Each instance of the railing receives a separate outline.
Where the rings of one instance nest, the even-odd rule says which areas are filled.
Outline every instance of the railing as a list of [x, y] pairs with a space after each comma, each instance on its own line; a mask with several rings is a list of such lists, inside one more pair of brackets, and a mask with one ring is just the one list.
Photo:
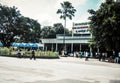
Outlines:
[[[90, 36], [72, 36], [74, 37], [70, 36], [66, 36], [65, 35], [65, 39], [88, 39], [92, 37]], [[57, 39], [63, 39], [64, 37], [62, 36], [57, 36]]]

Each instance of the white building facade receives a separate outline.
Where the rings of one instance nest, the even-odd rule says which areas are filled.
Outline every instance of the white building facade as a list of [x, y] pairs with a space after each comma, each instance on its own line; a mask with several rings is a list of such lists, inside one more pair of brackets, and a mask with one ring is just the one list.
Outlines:
[[72, 32], [72, 34], [68, 35], [69, 34], [65, 34], [65, 38], [64, 38], [64, 34], [58, 34], [57, 33], [56, 38], [52, 39], [41, 39], [41, 40], [44, 45], [44, 50], [61, 51], [63, 49], [64, 39], [65, 39], [65, 44], [66, 50], [67, 52], [80, 51], [85, 51], [86, 49], [89, 50], [90, 48], [89, 49], [89, 44], [88, 40], [92, 37], [90, 32], [89, 29], [89, 23], [85, 22], [86, 23], [73, 23]]

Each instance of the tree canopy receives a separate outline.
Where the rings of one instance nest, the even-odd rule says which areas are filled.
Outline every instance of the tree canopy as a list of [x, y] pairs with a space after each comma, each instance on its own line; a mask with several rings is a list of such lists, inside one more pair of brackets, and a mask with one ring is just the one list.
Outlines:
[[101, 4], [100, 8], [99, 9], [95, 11], [91, 9], [92, 10], [88, 10], [88, 11], [91, 15], [92, 16], [88, 18], [91, 20], [90, 23], [90, 31], [91, 31], [93, 35], [93, 39], [98, 47], [101, 48], [105, 48], [107, 50], [120, 50], [120, 2], [116, 2], [113, 0], [106, 0], [106, 2]]
[[15, 6], [11, 7], [5, 6], [0, 4], [0, 41], [2, 42], [3, 46], [8, 47], [12, 44], [11, 43], [15, 41], [16, 40], [14, 39], [19, 37], [20, 41], [19, 39], [19, 42], [39, 42], [41, 27], [39, 23], [35, 20], [31, 19], [27, 17], [22, 16], [20, 13], [20, 12]]
[[16, 7], [12, 6], [14, 7], [10, 7], [4, 6], [0, 4], [0, 41], [2, 42], [3, 46], [5, 46], [9, 47], [12, 41], [13, 43], [14, 39], [13, 39], [16, 34], [13, 32], [17, 32], [17, 29], [16, 28], [18, 24], [18, 19], [19, 19], [21, 15], [19, 11], [18, 11]]
[[22, 36], [20, 38], [20, 42], [33, 42], [31, 43], [39, 42], [40, 36], [41, 38], [40, 34], [41, 30], [41, 26], [37, 21], [27, 17], [23, 17], [22, 15], [20, 22], [19, 23], [19, 27], [20, 29], [24, 29], [24, 34], [22, 34]]
[[[41, 31], [41, 37], [44, 38], [56, 38], [56, 34], [63, 34], [64, 32], [64, 28], [62, 24], [60, 23], [57, 23], [53, 24], [53, 26], [44, 26]], [[66, 34], [69, 34], [69, 31], [66, 27], [65, 30]]]
[[70, 2], [66, 1], [62, 3], [61, 4], [61, 9], [58, 9], [57, 14], [61, 14], [60, 17], [62, 19], [66, 20], [66, 16], [67, 17], [70, 19], [72, 19], [72, 15], [73, 17], [75, 12], [76, 12], [76, 8], [75, 10], [74, 8]]
[[[14, 42], [32, 42], [30, 43], [40, 42], [40, 38], [56, 38], [56, 34], [63, 34], [64, 32], [68, 34], [69, 34], [69, 31], [66, 27], [65, 29], [61, 23], [57, 23], [52, 26], [44, 26], [41, 30], [41, 26], [39, 22], [38, 24], [38, 21], [30, 18], [28, 17], [24, 17], [20, 12], [15, 6], [11, 7], [10, 7], [0, 4], [0, 40], [2, 43], [4, 47], [9, 47]], [[72, 15], [73, 13], [73, 12], [71, 13]], [[71, 8], [73, 8], [72, 6]], [[70, 10], [68, 11], [70, 12]]]

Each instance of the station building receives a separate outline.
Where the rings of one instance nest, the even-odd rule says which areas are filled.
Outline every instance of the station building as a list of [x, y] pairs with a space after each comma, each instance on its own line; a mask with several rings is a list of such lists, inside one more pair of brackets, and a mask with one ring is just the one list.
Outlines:
[[89, 46], [89, 42], [88, 41], [92, 36], [89, 30], [89, 23], [87, 22], [83, 23], [73, 23], [72, 32], [72, 34], [64, 34], [66, 35], [62, 34], [58, 34], [57, 33], [56, 38], [42, 39], [41, 40], [44, 45], [44, 50], [57, 51], [61, 51], [64, 45], [65, 45], [66, 49], [67, 52], [82, 51], [90, 50]]

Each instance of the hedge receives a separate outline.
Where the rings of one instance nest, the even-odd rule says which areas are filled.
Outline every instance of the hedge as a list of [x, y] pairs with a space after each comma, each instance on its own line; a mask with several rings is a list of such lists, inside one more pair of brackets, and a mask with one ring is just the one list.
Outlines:
[[[59, 58], [59, 53], [58, 52], [46, 51], [35, 51], [35, 54], [36, 58]], [[14, 50], [11, 48], [0, 47], [0, 56], [5, 56], [14, 57], [18, 57], [17, 52], [17, 50]], [[29, 58], [32, 54], [31, 53], [33, 52], [29, 51], [28, 51], [24, 49], [22, 49], [21, 56], [21, 57], [25, 58]]]

